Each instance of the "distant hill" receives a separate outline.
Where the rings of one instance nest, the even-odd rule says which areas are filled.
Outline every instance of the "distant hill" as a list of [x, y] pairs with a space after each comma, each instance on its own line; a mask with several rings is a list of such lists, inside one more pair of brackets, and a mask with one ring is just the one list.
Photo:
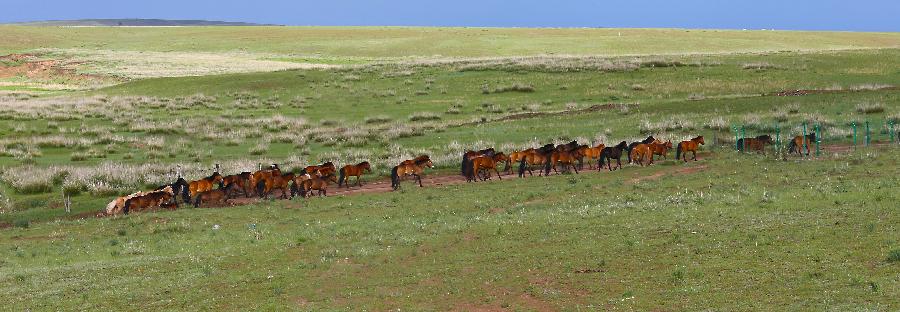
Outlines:
[[176, 20], [154, 19], [81, 19], [79, 20], [56, 20], [13, 23], [15, 25], [40, 26], [274, 26], [271, 24], [261, 24], [241, 22], [207, 21], [209, 20]]

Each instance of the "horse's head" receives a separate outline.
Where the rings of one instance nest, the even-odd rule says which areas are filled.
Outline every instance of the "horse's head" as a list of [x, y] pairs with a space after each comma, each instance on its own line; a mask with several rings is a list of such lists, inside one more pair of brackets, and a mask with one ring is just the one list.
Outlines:
[[647, 144], [657, 141], [656, 140], [656, 139], [651, 135], [646, 138], [646, 139], [641, 142]]
[[671, 140], [667, 140], [664, 144], [666, 148], [671, 149], [673, 146], [673, 144]]
[[628, 145], [626, 141], [621, 141], [620, 143], [616, 145], [616, 148], [623, 150], [628, 148]]
[[160, 192], [174, 196], [174, 192], [171, 186], [167, 186], [158, 191], [160, 191]]
[[705, 144], [703, 136], [698, 136], [699, 137], [695, 138], [695, 141], [702, 145], [706, 145]]
[[501, 152], [498, 153], [494, 154], [494, 160], [500, 162], [498, 161], [503, 161], [507, 162], [510, 161], [510, 157]]
[[358, 165], [362, 170], [366, 171], [371, 172], [371, 166], [369, 162], [368, 161], [364, 161]]
[[223, 180], [223, 176], [217, 171], [210, 176], [210, 179], [211, 177], [213, 183], [221, 182]]

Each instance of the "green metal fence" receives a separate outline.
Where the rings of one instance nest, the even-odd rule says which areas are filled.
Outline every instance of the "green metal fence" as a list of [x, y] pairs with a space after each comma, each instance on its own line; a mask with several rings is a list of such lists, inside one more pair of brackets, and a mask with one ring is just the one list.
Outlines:
[[797, 136], [805, 137], [810, 134], [815, 134], [815, 140], [809, 141], [804, 139], [799, 147], [803, 152], [810, 150], [810, 155], [821, 156], [828, 145], [844, 145], [854, 148], [871, 146], [877, 144], [890, 144], [894, 146], [900, 145], [900, 130], [893, 120], [875, 120], [850, 121], [843, 124], [799, 123], [800, 124], [774, 122], [770, 124], [733, 124], [730, 129], [731, 134], [734, 138], [733, 149], [738, 150], [747, 150], [739, 144], [741, 138], [755, 138], [764, 134], [771, 136], [773, 140], [772, 144], [776, 153], [787, 152], [788, 145]]

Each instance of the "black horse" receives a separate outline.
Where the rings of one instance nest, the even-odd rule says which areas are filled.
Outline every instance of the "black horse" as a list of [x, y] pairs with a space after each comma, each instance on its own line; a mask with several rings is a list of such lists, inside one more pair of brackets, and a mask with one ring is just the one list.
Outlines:
[[599, 159], [599, 164], [598, 171], [602, 170], [604, 163], [604, 159], [607, 159], [607, 161], [609, 172], [614, 170], [611, 166], [611, 160], [616, 158], [617, 162], [617, 169], [622, 167], [621, 160], [622, 152], [628, 150], [628, 145], [626, 141], [623, 141], [615, 146], [611, 147], [605, 147], [601, 152]]
[[190, 199], [189, 186], [186, 180], [182, 177], [178, 177], [176, 181], [171, 184], [162, 185], [154, 189], [154, 191], [158, 191], [163, 189], [167, 187], [171, 187], [174, 195], [172, 199], [177, 208], [177, 200], [178, 194], [181, 194], [183, 203], [190, 203]]
[[627, 155], [628, 159], [628, 163], [632, 163], [631, 152], [635, 146], [639, 145], [640, 144], [648, 144], [653, 143], [656, 139], [651, 135], [645, 139], [641, 141], [637, 141], [630, 143], [627, 147], [627, 151], [628, 151]]

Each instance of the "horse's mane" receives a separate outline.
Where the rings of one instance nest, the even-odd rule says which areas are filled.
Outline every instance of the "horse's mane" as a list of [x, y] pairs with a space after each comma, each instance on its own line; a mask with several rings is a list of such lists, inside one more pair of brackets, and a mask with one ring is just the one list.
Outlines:
[[626, 141], [623, 141], [621, 142], [614, 147], [621, 149], [627, 148], [628, 145]]
[[427, 155], [422, 155], [418, 157], [417, 156], [414, 160], [414, 162], [416, 165], [420, 165], [426, 162], [430, 161], [430, 157]]

